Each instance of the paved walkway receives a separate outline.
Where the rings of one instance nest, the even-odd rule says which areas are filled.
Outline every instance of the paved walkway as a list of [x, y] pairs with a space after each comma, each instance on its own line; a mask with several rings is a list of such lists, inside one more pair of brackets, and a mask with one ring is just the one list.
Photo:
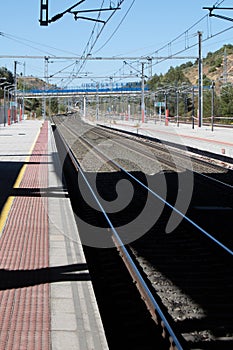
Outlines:
[[202, 126], [202, 127], [195, 126], [193, 129], [191, 125], [183, 124], [175, 124], [169, 123], [168, 127], [163, 123], [156, 122], [156, 124], [153, 122], [141, 123], [130, 121], [126, 121], [116, 120], [110, 123], [107, 121], [98, 120], [98, 124], [103, 125], [110, 126], [117, 129], [127, 130], [134, 133], [149, 136], [164, 141], [176, 144], [180, 144], [189, 147], [228, 157], [233, 158], [233, 128], [215, 127], [213, 131], [211, 131], [211, 127]]
[[68, 195], [61, 181], [61, 166], [51, 128], [49, 122], [33, 121], [24, 121], [5, 127], [0, 126], [0, 208], [1, 212], [0, 225], [0, 349], [9, 350], [68, 350], [72, 349], [85, 350], [93, 349], [97, 350], [108, 349], [108, 347], [91, 280]]

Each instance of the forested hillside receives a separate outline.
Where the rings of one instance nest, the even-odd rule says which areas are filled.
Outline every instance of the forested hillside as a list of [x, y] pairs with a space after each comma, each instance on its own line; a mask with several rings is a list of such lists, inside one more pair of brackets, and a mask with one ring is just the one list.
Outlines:
[[[203, 58], [203, 63], [204, 109], [204, 116], [207, 117], [211, 115], [212, 91], [214, 85], [214, 108], [216, 116], [228, 118], [233, 118], [233, 45], [229, 44], [224, 46], [215, 52], [209, 52], [206, 57]], [[173, 114], [175, 114], [175, 103], [173, 103], [176, 95], [175, 91], [178, 91], [183, 94], [186, 88], [186, 101], [182, 103], [182, 97], [181, 95], [180, 108], [181, 113], [189, 115], [192, 113], [191, 108], [191, 87], [198, 85], [198, 60], [194, 62], [187, 62], [175, 67], [170, 67], [165, 74], [155, 75], [147, 81], [149, 88], [156, 93], [160, 94], [160, 91], [165, 92], [167, 91], [168, 97], [170, 96], [170, 108]], [[195, 106], [197, 109], [197, 98], [195, 98]], [[172, 92], [172, 87], [174, 88]]]

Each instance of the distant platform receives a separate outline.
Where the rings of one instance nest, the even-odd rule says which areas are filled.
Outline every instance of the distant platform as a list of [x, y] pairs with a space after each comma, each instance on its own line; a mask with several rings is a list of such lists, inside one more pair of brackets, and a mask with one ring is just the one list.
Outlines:
[[161, 122], [153, 122], [141, 123], [133, 121], [128, 121], [116, 120], [113, 122], [109, 122], [98, 120], [98, 124], [116, 129], [128, 131], [136, 134], [158, 139], [162, 142], [168, 142], [175, 145], [182, 145], [186, 147], [219, 155], [233, 159], [233, 128], [218, 127], [216, 126], [212, 131], [210, 126], [205, 126], [199, 127], [195, 125], [193, 129], [191, 124], [181, 124], [177, 125], [170, 122], [167, 126]]

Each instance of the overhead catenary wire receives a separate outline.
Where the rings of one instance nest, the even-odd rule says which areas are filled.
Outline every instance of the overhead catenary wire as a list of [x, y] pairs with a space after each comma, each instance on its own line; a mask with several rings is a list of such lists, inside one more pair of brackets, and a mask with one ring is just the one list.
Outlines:
[[[189, 32], [202, 21], [206, 18], [209, 24], [207, 24], [207, 38], [203, 38], [203, 42], [222, 34], [227, 31], [233, 28], [233, 26], [231, 26], [214, 34], [212, 33], [212, 29], [208, 30], [210, 27], [211, 23], [208, 15], [205, 15], [196, 22], [182, 33], [178, 35], [175, 39], [171, 40], [168, 44], [164, 45], [154, 52], [158, 53], [166, 47], [169, 51], [166, 58], [160, 59], [159, 58], [157, 62], [153, 63], [153, 66], [172, 58], [180, 53], [184, 52], [193, 48], [198, 45], [198, 43], [190, 44], [191, 38], [196, 36], [197, 33], [190, 35]], [[71, 83], [75, 76], [81, 73], [87, 61], [88, 55], [90, 55], [106, 24], [111, 18], [114, 13], [112, 13], [109, 17], [104, 25], [95, 24], [89, 39], [81, 56], [82, 60], [77, 60], [68, 66], [72, 66], [73, 66], [73, 70], [67, 78], [67, 84]], [[185, 44], [183, 49], [179, 50], [173, 51], [174, 45], [183, 40], [178, 41], [183, 37]], [[7, 39], [14, 40], [25, 41], [29, 43], [33, 41], [17, 37], [8, 37], [6, 33], [1, 32], [0, 35], [4, 34]], [[110, 37], [104, 44], [105, 45], [116, 32], [123, 21], [127, 13], [126, 13], [119, 24]], [[67, 65], [65, 67], [52, 74], [51, 77], [54, 77], [62, 72], [65, 72], [68, 67]], [[225, 1], [217, 1], [215, 4], [217, 7]], [[54, 53], [48, 52], [49, 56], [55, 57]], [[136, 0], [133, 0], [130, 5], [129, 10]], [[108, 76], [113, 76], [117, 73], [109, 73]], [[50, 48], [52, 49], [61, 50], [52, 47]], [[103, 0], [101, 6], [103, 6], [104, 2]], [[51, 46], [45, 45], [46, 48]], [[147, 54], [149, 58], [151, 54]], [[122, 4], [124, 0], [119, 3]], [[97, 50], [99, 51], [103, 46]], [[131, 65], [135, 64], [131, 62]], [[100, 16], [100, 13], [97, 15]], [[41, 51], [43, 50], [37, 49]]]
[[[214, 34], [212, 32], [211, 23], [209, 20], [209, 16], [208, 14], [202, 17], [191, 26], [172, 40], [167, 43], [155, 51], [151, 52], [147, 54], [148, 56], [149, 57], [155, 54], [159, 55], [159, 54], [162, 50], [167, 49], [168, 53], [166, 58], [158, 59], [158, 61], [152, 64], [152, 67], [169, 59], [173, 58], [173, 57], [193, 48], [198, 46], [198, 41], [193, 44], [188, 44], [187, 46], [187, 38], [196, 37], [198, 32], [191, 34], [188, 37], [188, 32], [189, 32], [204, 20], [207, 20], [207, 24], [208, 28], [207, 33], [208, 33], [206, 38], [203, 38], [202, 42], [204, 42], [224, 33], [225, 32], [233, 28], [233, 26], [231, 26], [218, 32]], [[184, 47], [184, 48], [172, 53], [172, 45], [173, 43], [173, 47], [176, 42], [177, 44], [178, 39], [182, 39], [180, 38], [184, 37], [184, 40], [181, 42], [185, 42]], [[223, 1], [219, 1], [217, 2], [218, 6], [224, 2], [224, 0]]]
[[[96, 33], [97, 24], [98, 23], [96, 22], [92, 31], [89, 39], [85, 47], [81, 56], [84, 60], [81, 61], [80, 66], [77, 70], [77, 72], [73, 71], [73, 74], [79, 74], [86, 62], [85, 63], [85, 57], [87, 57], [91, 52], [95, 45], [105, 26], [110, 20], [115, 13], [118, 8], [123, 4], [124, 0], [118, 0], [117, 3], [116, 8], [112, 7], [111, 0], [110, 3], [109, 10], [113, 11], [107, 19], [103, 24], [100, 30], [97, 30], [96, 38], [95, 36], [95, 31]], [[36, 43], [34, 42], [27, 39], [17, 37], [9, 34], [3, 33], [1, 32], [0, 34], [10, 40], [17, 42], [41, 52], [42, 52], [52, 57], [55, 57], [54, 53], [49, 52], [45, 50], [43, 50], [33, 46], [26, 43], [24, 42], [27, 42]], [[76, 3], [72, 6], [70, 7], [66, 10], [57, 15], [56, 15], [51, 19], [48, 21], [50, 22], [54, 21], [60, 18], [66, 13], [71, 12], [71, 10], [80, 4], [86, 0], [84, 0]], [[105, 0], [103, 0], [98, 13], [97, 21], [100, 18], [101, 13]], [[43, 45], [44, 47], [48, 47], [54, 49], [52, 50], [57, 50], [65, 52], [69, 52], [64, 50], [63, 50], [52, 47], [47, 45]], [[67, 68], [64, 68], [53, 75], [55, 75], [60, 72], [65, 70]], [[78, 62], [77, 61], [73, 64], [77, 66]], [[39, 42], [35, 44], [41, 45]], [[77, 55], [76, 53], [73, 55]], [[69, 78], [72, 79], [72, 77]]]
[[50, 52], [48, 52], [44, 50], [42, 50], [31, 45], [24, 43], [21, 42], [24, 41], [22, 40], [27, 41], [27, 39], [20, 38], [16, 36], [10, 35], [12, 34], [8, 34], [1, 32], [0, 31], [0, 36], [4, 37], [15, 42], [19, 43], [38, 51], [41, 52], [48, 54], [51, 56], [56, 56]]
[[200, 19], [187, 29], [172, 40], [167, 43], [160, 48], [155, 51], [152, 53], [149, 53], [148, 56], [153, 55], [153, 53], [155, 52], [158, 53], [158, 52], [163, 50], [165, 48], [169, 46], [167, 45], [172, 45], [172, 43], [176, 42], [176, 41], [182, 37], [182, 36], [187, 35], [187, 33], [201, 22], [205, 19], [208, 18], [208, 15], [203, 16], [201, 19]]
[[225, 0], [219, 1], [219, 0], [212, 6], [217, 7], [222, 4]]
[[47, 48], [61, 52], [74, 55], [78, 55], [77, 53], [70, 51], [65, 50], [48, 45], [44, 44], [21, 37], [7, 33], [3, 32], [0, 32], [0, 36], [1, 36], [5, 38], [19, 43], [25, 46], [27, 46], [45, 54], [52, 56], [57, 56], [53, 53], [51, 53], [42, 49], [29, 45], [27, 42], [30, 43], [43, 47]]
[[101, 47], [97, 49], [94, 53], [94, 54], [98, 53], [101, 49], [103, 49], [116, 33], [120, 27], [127, 16], [129, 12], [134, 4], [136, 0], [133, 0], [129, 7], [127, 11], [120, 22], [116, 28], [110, 36]]
[[[233, 29], [233, 26], [231, 26], [219, 32], [214, 34], [210, 37], [208, 37], [204, 39], [202, 39], [202, 42], [205, 42], [211, 39], [228, 31], [232, 29]], [[196, 42], [187, 49], [186, 48], [181, 50], [174, 53], [173, 52], [173, 56], [178, 55], [194, 47], [198, 46], [198, 42]], [[171, 58], [171, 56], [170, 58], [169, 56], [165, 58], [160, 60], [159, 61], [152, 64], [152, 66], [154, 66], [158, 64]], [[198, 35], [197, 33], [196, 36]]]
[[[81, 56], [81, 57], [85, 58], [81, 61], [80, 66], [77, 70], [76, 74], [78, 75], [84, 67], [86, 63], [86, 59], [91, 53], [104, 28], [113, 16], [116, 13], [117, 9], [114, 9], [107, 19], [102, 25], [102, 26], [99, 31], [97, 29], [97, 33], [95, 39], [94, 37], [96, 28], [99, 23], [95, 23], [88, 41], [85, 47]], [[103, 0], [101, 5], [100, 8], [97, 18], [98, 20], [100, 17], [102, 7], [103, 9], [104, 4], [104, 0]], [[118, 1], [117, 6], [117, 7], [121, 6], [124, 1], [125, 0]], [[74, 76], [70, 77], [70, 82], [72, 82], [73, 78], [73, 77]], [[92, 39], [94, 41], [91, 43]]]

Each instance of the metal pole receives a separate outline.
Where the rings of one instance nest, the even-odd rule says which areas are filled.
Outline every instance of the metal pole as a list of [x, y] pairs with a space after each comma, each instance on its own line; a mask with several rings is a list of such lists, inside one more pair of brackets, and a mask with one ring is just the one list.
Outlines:
[[84, 96], [83, 99], [83, 117], [85, 120], [86, 116], [86, 96]]
[[[14, 85], [7, 82], [5, 83], [6, 85], [4, 87], [4, 126], [6, 126], [7, 114], [7, 110], [6, 106], [7, 108], [6, 101], [6, 89], [10, 88], [10, 87], [14, 86]], [[8, 93], [8, 105], [9, 103], [9, 91]]]
[[194, 129], [194, 115], [195, 111], [194, 98], [194, 85], [192, 88], [192, 129]]
[[25, 108], [25, 101], [24, 97], [25, 91], [25, 77], [26, 73], [25, 71], [26, 71], [25, 67], [26, 63], [24, 62], [23, 66], [24, 66], [24, 72], [23, 87], [23, 92], [22, 107], [22, 117], [24, 120]]
[[198, 32], [199, 53], [198, 64], [198, 126], [200, 127], [202, 126], [203, 112], [203, 82], [202, 63], [202, 33], [200, 32]]
[[145, 80], [144, 71], [144, 64], [142, 61], [142, 78], [141, 76], [142, 80], [141, 87], [142, 91], [141, 96], [141, 117], [142, 119], [141, 120], [143, 124], [145, 121], [145, 108], [144, 93], [145, 86], [144, 85], [144, 78]]
[[211, 84], [212, 92], [212, 97], [211, 112], [211, 131], [213, 131], [214, 121], [214, 93], [215, 83], [216, 82], [212, 81], [212, 86]]
[[13, 119], [14, 117], [14, 122], [16, 122], [17, 114], [17, 61], [14, 61], [14, 85], [15, 83], [14, 90], [14, 100], [15, 104], [14, 109], [14, 114]]
[[43, 108], [43, 120], [47, 119], [46, 118], [46, 91], [48, 88], [48, 57], [44, 57], [44, 71], [45, 83], [44, 88], [45, 92], [44, 90]]
[[4, 86], [4, 128], [6, 125], [6, 101], [5, 103], [6, 97], [6, 86]]
[[177, 94], [177, 125], [179, 128], [179, 92], [178, 88], [176, 92]]
[[[8, 116], [9, 120], [8, 118], [8, 125], [10, 125], [12, 121], [12, 103], [13, 95], [14, 95], [13, 91], [15, 91], [15, 87], [14, 85], [11, 86], [14, 86], [13, 88], [8, 90], [8, 100], [10, 108], [9, 109], [8, 114], [10, 110], [10, 114]], [[14, 108], [13, 111], [14, 113]]]
[[40, 19], [39, 21], [41, 26], [47, 26], [48, 24], [48, 0], [41, 0], [40, 11]]
[[99, 83], [96, 83], [97, 94], [96, 95], [96, 121], [98, 121], [99, 117]]
[[166, 114], [167, 104], [167, 91], [164, 92], [165, 99], [164, 104], [165, 102], [165, 112]]

